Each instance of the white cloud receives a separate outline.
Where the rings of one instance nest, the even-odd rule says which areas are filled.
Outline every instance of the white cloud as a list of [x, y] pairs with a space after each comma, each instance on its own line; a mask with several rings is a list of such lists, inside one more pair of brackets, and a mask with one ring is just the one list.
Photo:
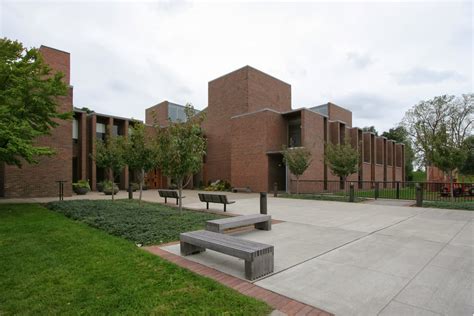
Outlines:
[[179, 103], [191, 102], [201, 109], [207, 105], [207, 85], [208, 81], [248, 64], [292, 84], [293, 107], [310, 106], [332, 101], [353, 111], [355, 126], [374, 125], [380, 130], [389, 129], [401, 119], [405, 110], [420, 100], [439, 95], [472, 92], [472, 55], [473, 21], [472, 4], [459, 2], [387, 3], [368, 2], [334, 3], [327, 2], [307, 3], [251, 2], [213, 3], [192, 3], [183, 1], [149, 2], [48, 2], [44, 1], [26, 2], [4, 0], [0, 5], [0, 35], [24, 42], [28, 46], [47, 45], [71, 52], [75, 106], [87, 106], [99, 112], [144, 119], [144, 109], [165, 99]]
[[348, 52], [347, 57], [348, 61], [353, 64], [356, 68], [362, 69], [365, 68], [371, 64], [375, 62], [374, 61], [371, 56], [367, 53], [361, 54], [362, 53], [352, 52]]
[[424, 84], [437, 83], [445, 81], [450, 80], [460, 81], [464, 79], [462, 75], [455, 71], [449, 70], [435, 70], [418, 67], [415, 67], [406, 72], [396, 73], [392, 74], [396, 80], [400, 85], [411, 85]]

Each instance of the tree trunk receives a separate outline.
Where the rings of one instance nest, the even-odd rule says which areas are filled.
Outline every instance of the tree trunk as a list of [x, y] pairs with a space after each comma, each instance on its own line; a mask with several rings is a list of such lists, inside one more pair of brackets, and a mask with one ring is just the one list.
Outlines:
[[178, 193], [179, 199], [178, 197], [179, 205], [179, 209], [180, 215], [182, 212], [182, 195], [183, 183], [183, 179], [181, 178], [177, 180], [178, 189]]
[[114, 189], [115, 185], [114, 180], [114, 175], [112, 170], [110, 170], [110, 174], [112, 179], [111, 181], [112, 181], [112, 200], [114, 203]]
[[450, 171], [448, 172], [450, 184], [450, 200], [453, 201], [454, 197], [454, 193], [453, 178], [452, 171]]
[[296, 193], [298, 196], [299, 192], [299, 177], [296, 177]]
[[139, 204], [141, 207], [142, 203], [142, 194], [144, 178], [144, 169], [142, 169], [140, 173], [140, 177], [139, 192]]
[[342, 181], [343, 196], [346, 197], [346, 185], [345, 187], [347, 177], [341, 177]]

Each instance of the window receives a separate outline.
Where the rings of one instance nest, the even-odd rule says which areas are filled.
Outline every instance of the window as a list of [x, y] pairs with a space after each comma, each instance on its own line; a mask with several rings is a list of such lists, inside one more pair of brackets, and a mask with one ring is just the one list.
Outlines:
[[106, 129], [105, 124], [101, 123], [97, 123], [96, 126], [96, 137], [99, 141], [100, 140], [104, 141], [106, 136]]
[[79, 133], [78, 128], [79, 130], [78, 125], [78, 121], [77, 119], [73, 119], [73, 120], [72, 137], [74, 141], [77, 141], [78, 139], [78, 131]]
[[112, 135], [114, 136], [118, 136], [119, 134], [119, 126], [117, 125], [113, 125], [112, 130]]
[[187, 120], [185, 112], [185, 108], [181, 106], [175, 104], [169, 103], [168, 110], [168, 115], [169, 119], [173, 122], [175, 122], [179, 121], [184, 122]]
[[288, 147], [299, 147], [302, 145], [301, 142], [301, 121], [302, 120], [298, 119], [297, 120], [293, 120], [288, 122]]

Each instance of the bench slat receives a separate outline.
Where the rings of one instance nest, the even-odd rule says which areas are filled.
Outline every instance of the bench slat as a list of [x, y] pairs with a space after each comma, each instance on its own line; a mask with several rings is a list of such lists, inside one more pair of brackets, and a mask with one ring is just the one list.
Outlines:
[[249, 215], [239, 216], [221, 219], [215, 220], [210, 220], [206, 222], [211, 226], [218, 227], [220, 231], [227, 229], [250, 225], [264, 222], [271, 221], [271, 215], [256, 214], [252, 214], [254, 215]]
[[180, 240], [203, 248], [209, 249], [240, 258], [246, 260], [253, 260], [254, 257], [261, 254], [269, 252], [273, 252], [273, 246], [241, 239], [234, 237], [206, 231], [196, 231], [194, 232], [184, 233], [180, 234]]

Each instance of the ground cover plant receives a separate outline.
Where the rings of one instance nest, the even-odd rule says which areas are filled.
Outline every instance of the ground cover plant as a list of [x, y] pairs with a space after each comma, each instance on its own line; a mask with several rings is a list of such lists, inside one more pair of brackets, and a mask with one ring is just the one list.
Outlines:
[[157, 244], [172, 241], [179, 240], [179, 234], [188, 231], [203, 229], [207, 220], [222, 218], [222, 216], [201, 212], [185, 210], [180, 214], [176, 208], [156, 203], [142, 202], [141, 207], [136, 200], [116, 200], [114, 204], [109, 200], [76, 200], [72, 201], [60, 201], [48, 203], [47, 207], [52, 210], [63, 214], [68, 217], [85, 223], [96, 228], [103, 230], [110, 234], [122, 237], [135, 243], [146, 245]]
[[0, 315], [70, 315], [74, 314], [99, 315], [151, 315], [267, 315], [270, 311], [269, 306], [264, 303], [243, 295], [212, 280], [202, 277], [146, 252], [130, 242], [66, 218], [62, 215], [50, 211], [38, 205], [28, 204], [0, 205]]
[[454, 209], [465, 210], [469, 210], [474, 211], [474, 201], [459, 202], [453, 201], [455, 202], [447, 201], [424, 201], [423, 203], [423, 207], [434, 208]]
[[[291, 194], [283, 193], [285, 194], [280, 194], [279, 197], [286, 198], [301, 199], [316, 200], [337, 201], [344, 202], [348, 202], [350, 197], [346, 196], [329, 194]], [[361, 197], [355, 197], [355, 202], [361, 202], [366, 200], [365, 198]]]

